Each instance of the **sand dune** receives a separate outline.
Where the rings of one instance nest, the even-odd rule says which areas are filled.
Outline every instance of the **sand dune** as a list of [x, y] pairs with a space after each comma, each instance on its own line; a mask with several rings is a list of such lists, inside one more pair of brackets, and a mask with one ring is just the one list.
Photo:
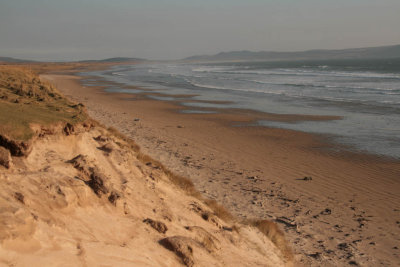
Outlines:
[[[139, 161], [136, 154], [124, 146], [124, 141], [114, 137], [102, 128], [96, 127], [86, 132], [68, 136], [62, 135], [50, 135], [36, 141], [29, 156], [23, 159], [17, 159], [14, 167], [9, 170], [2, 168], [0, 174], [1, 191], [0, 236], [1, 244], [0, 255], [1, 263], [12, 266], [177, 266], [184, 263], [188, 266], [284, 266], [283, 255], [269, 239], [253, 227], [226, 222], [213, 215], [213, 211], [199, 199], [189, 196], [179, 188], [173, 185], [162, 171]], [[104, 152], [104, 144], [111, 148]]]
[[[16, 136], [10, 129], [7, 139], [3, 124], [0, 142], [0, 266], [220, 266], [292, 266], [291, 253], [281, 233], [273, 222], [261, 221], [242, 223], [236, 220], [214, 201], [203, 198], [194, 188], [190, 181], [174, 174], [161, 164], [142, 153], [133, 142], [114, 130], [109, 130], [89, 119], [72, 124], [52, 119], [52, 124], [30, 123], [30, 129], [22, 128], [30, 133], [30, 139], [24, 143], [29, 148], [20, 153], [8, 150], [13, 144], [10, 132]], [[0, 101], [1, 107], [11, 105], [14, 109], [22, 105], [27, 105], [33, 110], [44, 101], [36, 101], [36, 95], [32, 94], [35, 84], [47, 94], [47, 85], [23, 75], [25, 81], [14, 88], [27, 88], [27, 98], [10, 93], [7, 83], [1, 87], [2, 93], [7, 92], [7, 97]], [[65, 118], [76, 118], [76, 111], [82, 116], [82, 106], [62, 101], [65, 107], [72, 107], [72, 111], [66, 113]], [[51, 99], [46, 105], [39, 106], [41, 111], [52, 108], [55, 102]], [[24, 126], [24, 114], [18, 113]], [[48, 119], [48, 111], [40, 114]]]

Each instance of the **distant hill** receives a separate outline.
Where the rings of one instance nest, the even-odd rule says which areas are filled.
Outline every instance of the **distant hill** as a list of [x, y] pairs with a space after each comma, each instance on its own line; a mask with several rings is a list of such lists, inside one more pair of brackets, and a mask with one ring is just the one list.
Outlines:
[[186, 61], [251, 61], [259, 60], [268, 61], [277, 60], [275, 61], [284, 60], [307, 60], [330, 59], [369, 59], [400, 58], [400, 45], [396, 45], [392, 46], [387, 46], [364, 48], [359, 48], [335, 50], [312, 50], [296, 52], [281, 52], [261, 51], [257, 52], [247, 51], [241, 51], [223, 52], [213, 55], [192, 56], [184, 59]]
[[78, 61], [81, 62], [122, 62], [120, 63], [124, 62], [139, 61], [146, 61], [146, 59], [137, 58], [123, 57], [112, 57], [114, 58], [110, 58], [99, 60], [88, 60]]
[[0, 57], [0, 62], [11, 63], [21, 63], [36, 62], [31, 60], [18, 59], [10, 57]]
[[[98, 60], [87, 60], [75, 61], [73, 62], [86, 63], [94, 63], [98, 62], [100, 63], [104, 63], [111, 62], [109, 63], [115, 62], [119, 63], [135, 61], [146, 61], [146, 59], [137, 58], [125, 57], [112, 57], [114, 58], [109, 58]], [[21, 59], [18, 59], [10, 57], [0, 57], [0, 62], [7, 63], [24, 63], [43, 62], [47, 62], [45, 61], [37, 61]]]

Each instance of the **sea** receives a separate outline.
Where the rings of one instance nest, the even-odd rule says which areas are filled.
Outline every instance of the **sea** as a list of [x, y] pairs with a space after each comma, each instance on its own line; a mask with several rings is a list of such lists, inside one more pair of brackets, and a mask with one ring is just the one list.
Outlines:
[[[215, 109], [234, 108], [250, 109], [269, 113], [286, 114], [330, 115], [343, 117], [337, 120], [316, 121], [279, 122], [263, 120], [256, 122], [256, 126], [276, 127], [326, 135], [336, 142], [349, 149], [397, 159], [400, 159], [400, 58], [389, 59], [313, 60], [268, 62], [191, 63], [171, 62], [151, 62], [140, 64], [115, 66], [110, 69], [80, 74], [94, 76], [106, 85], [106, 81], [113, 82], [104, 89], [109, 92], [139, 93], [144, 91], [137, 89], [129, 89], [129, 85], [160, 93], [163, 96], [148, 96], [159, 100], [172, 101], [179, 101], [180, 104], [189, 107], [182, 112], [195, 113], [213, 113]], [[188, 102], [177, 96], [183, 94], [194, 95], [190, 100], [223, 101], [229, 102]], [[93, 85], [93, 79], [86, 79], [86, 85]]]

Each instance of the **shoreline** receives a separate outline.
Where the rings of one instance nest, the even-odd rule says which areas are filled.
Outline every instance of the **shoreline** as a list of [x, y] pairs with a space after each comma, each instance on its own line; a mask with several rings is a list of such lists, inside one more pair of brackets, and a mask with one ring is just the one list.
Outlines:
[[[371, 74], [358, 72], [352, 73], [345, 69], [343, 73], [336, 75], [334, 70], [330, 69], [319, 73], [318, 69], [301, 66], [306, 69], [291, 69], [291, 64], [287, 65], [288, 69], [272, 68], [267, 63], [253, 66], [252, 63], [227, 65], [177, 64], [171, 62], [163, 64], [157, 63], [144, 64], [133, 66], [115, 66], [107, 70], [82, 73], [78, 75], [96, 76], [106, 84], [111, 85], [105, 90], [116, 91], [120, 88], [125, 92], [134, 86], [152, 90], [151, 94], [157, 92], [167, 95], [170, 99], [159, 100], [173, 100], [172, 94], [189, 94], [196, 95], [189, 99], [197, 102], [191, 102], [187, 99], [182, 100], [182, 105], [188, 106], [205, 107], [250, 109], [268, 113], [288, 114], [331, 115], [341, 116], [342, 120], [316, 122], [310, 121], [299, 121], [295, 123], [291, 123], [262, 120], [257, 122], [264, 126], [289, 129], [306, 132], [331, 135], [336, 142], [353, 147], [362, 153], [378, 154], [400, 159], [400, 147], [396, 145], [400, 140], [397, 134], [400, 130], [399, 110], [395, 103], [399, 102], [397, 98], [395, 80], [381, 80]], [[213, 100], [231, 101], [231, 104], [213, 104]], [[210, 102], [201, 102], [197, 100], [211, 100]], [[393, 94], [388, 92], [393, 89]], [[369, 79], [371, 83], [367, 86]]]
[[[116, 82], [100, 79], [96, 76], [77, 76], [84, 81], [90, 80], [89, 84], [80, 82], [83, 87], [94, 87], [107, 93], [122, 95], [124, 100], [149, 100], [172, 103], [174, 107], [171, 111], [178, 113], [197, 115], [210, 114], [239, 115], [248, 118], [238, 122], [226, 120], [225, 125], [231, 127], [254, 127], [269, 129], [280, 129], [291, 132], [299, 132], [311, 135], [319, 139], [321, 144], [331, 147], [342, 156], [353, 158], [367, 157], [373, 160], [381, 160], [391, 162], [400, 162], [400, 158], [384, 154], [380, 154], [358, 148], [353, 144], [345, 144], [337, 140], [340, 136], [333, 134], [313, 132], [272, 125], [264, 124], [261, 122], [265, 121], [273, 123], [290, 123], [320, 121], [332, 121], [345, 119], [343, 116], [335, 115], [288, 114], [270, 113], [258, 110], [233, 107], [217, 107], [195, 106], [185, 105], [190, 103], [221, 104], [233, 104], [233, 101], [211, 100], [207, 100], [193, 99], [197, 94], [166, 94], [159, 92], [155, 89], [142, 88], [135, 85], [127, 85]], [[106, 91], [109, 86], [113, 87], [116, 86], [122, 89], [135, 90], [137, 92], [130, 92]]]
[[[204, 195], [215, 199], [236, 215], [243, 218], [256, 217], [274, 219], [279, 222], [294, 250], [300, 263], [306, 266], [331, 266], [347, 264], [353, 260], [361, 265], [395, 265], [400, 253], [394, 248], [399, 241], [400, 200], [399, 161], [386, 159], [365, 154], [327, 153], [324, 148], [336, 148], [336, 145], [322, 142], [321, 136], [284, 129], [250, 126], [232, 127], [232, 122], [247, 123], [252, 120], [250, 115], [233, 113], [201, 114], [179, 113], [180, 107], [170, 102], [148, 99], [132, 94], [108, 93], [97, 87], [83, 87], [79, 82], [82, 77], [67, 75], [43, 75], [67, 96], [86, 105], [91, 116], [107, 126], [115, 127], [138, 143], [146, 154], [160, 161], [173, 171], [190, 178]], [[306, 181], [301, 178], [312, 176], [312, 181]]]

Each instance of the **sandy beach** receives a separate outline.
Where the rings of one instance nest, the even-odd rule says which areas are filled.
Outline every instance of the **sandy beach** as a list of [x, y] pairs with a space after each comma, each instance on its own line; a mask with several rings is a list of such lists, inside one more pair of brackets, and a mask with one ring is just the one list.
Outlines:
[[227, 110], [214, 114], [191, 114], [179, 113], [184, 108], [176, 103], [149, 99], [145, 94], [105, 93], [102, 87], [88, 87], [80, 84], [80, 77], [69, 74], [47, 74], [41, 76], [53, 84], [69, 98], [85, 105], [90, 116], [107, 126], [111, 126], [135, 140], [145, 153], [160, 161], [173, 171], [191, 179], [198, 190], [208, 197], [216, 200], [239, 218], [263, 218], [275, 220], [284, 231], [296, 255], [299, 266], [342, 266], [349, 265], [372, 266], [398, 266], [400, 258], [400, 162], [397, 160], [343, 150], [339, 145], [330, 143], [327, 137], [283, 129], [251, 126], [245, 126], [260, 118], [279, 121], [296, 120], [315, 120], [334, 119], [329, 117], [266, 114], [242, 110]]

